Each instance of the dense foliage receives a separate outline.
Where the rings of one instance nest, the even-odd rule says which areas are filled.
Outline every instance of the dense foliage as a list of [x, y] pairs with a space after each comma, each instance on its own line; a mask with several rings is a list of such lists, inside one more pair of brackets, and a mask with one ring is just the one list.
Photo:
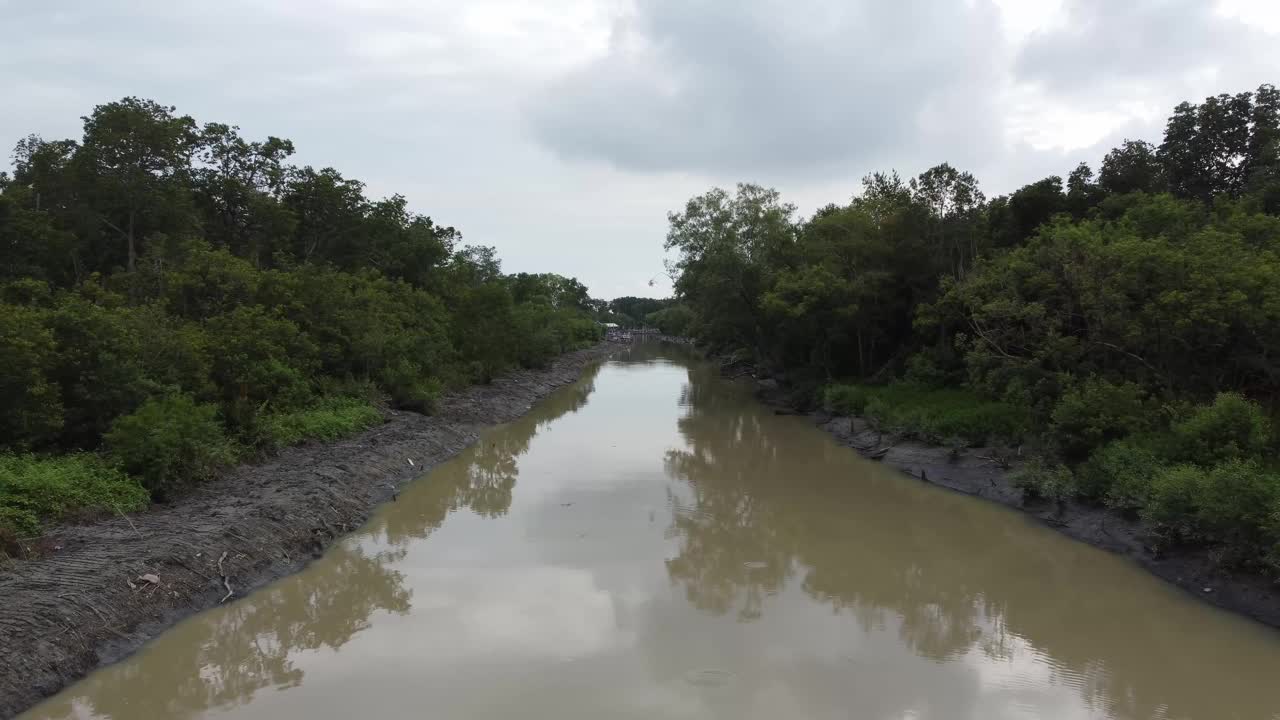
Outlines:
[[973, 176], [943, 163], [908, 181], [893, 173], [873, 173], [855, 198], [803, 218], [773, 190], [744, 183], [733, 193], [714, 188], [671, 216], [667, 248], [676, 251], [677, 299], [689, 312], [689, 332], [718, 351], [748, 354], [811, 389], [835, 383], [824, 396], [829, 405], [870, 416], [896, 429], [942, 440], [950, 433], [967, 442], [1001, 440], [1028, 443], [1041, 455], [1020, 476], [1029, 493], [1057, 500], [1081, 498], [1140, 515], [1164, 544], [1217, 544], [1232, 561], [1280, 572], [1280, 475], [1274, 470], [1277, 441], [1269, 420], [1280, 396], [1280, 92], [1268, 84], [1255, 91], [1178, 105], [1159, 145], [1131, 139], [1106, 155], [1097, 174], [1085, 164], [988, 201]]
[[[95, 488], [121, 500], [110, 507], [136, 509], [138, 494], [117, 492], [120, 468], [158, 497], [210, 475], [239, 456], [312, 438], [327, 439], [367, 427], [379, 416], [372, 404], [387, 396], [396, 406], [428, 412], [442, 388], [487, 380], [512, 365], [539, 366], [566, 350], [596, 341], [595, 304], [577, 280], [550, 274], [504, 275], [492, 248], [463, 246], [459, 232], [409, 210], [404, 197], [369, 199], [362, 184], [331, 168], [291, 167], [292, 142], [274, 137], [251, 142], [234, 126], [198, 123], [150, 100], [127, 98], [94, 108], [80, 141], [27, 137], [14, 150], [12, 176], [0, 172], [0, 399], [0, 443], [0, 529], [31, 531], [37, 519], [65, 516], [73, 507], [107, 509]], [[45, 477], [49, 487], [73, 488], [47, 503], [30, 499]], [[78, 451], [103, 452], [103, 464], [87, 455], [56, 456]]]

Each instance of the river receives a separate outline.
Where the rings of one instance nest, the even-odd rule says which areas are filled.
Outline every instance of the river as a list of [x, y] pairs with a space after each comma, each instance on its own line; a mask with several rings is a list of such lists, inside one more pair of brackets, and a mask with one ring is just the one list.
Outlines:
[[920, 483], [841, 448], [804, 418], [777, 416], [753, 400], [748, 386], [728, 381], [677, 348], [641, 346], [549, 397], [519, 420], [487, 433], [478, 444], [424, 476], [304, 571], [177, 625], [128, 660], [103, 668], [22, 716], [23, 720], [214, 718], [533, 718], [1004, 719], [1157, 718], [1273, 720], [1280, 717], [1280, 632], [1208, 607], [1112, 555], [1067, 539], [1010, 510]]

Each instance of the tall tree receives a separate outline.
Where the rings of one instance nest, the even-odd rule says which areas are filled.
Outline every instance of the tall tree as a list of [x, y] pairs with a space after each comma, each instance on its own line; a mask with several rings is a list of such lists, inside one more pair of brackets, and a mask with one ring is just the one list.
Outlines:
[[959, 171], [946, 162], [926, 171], [911, 181], [910, 186], [914, 199], [929, 211], [929, 221], [927, 227], [928, 237], [938, 250], [946, 253], [950, 259], [953, 277], [963, 277], [966, 267], [978, 256], [978, 247], [980, 211], [985, 202], [985, 197], [978, 187], [978, 181], [971, 173]]
[[[1171, 162], [1178, 162], [1175, 151], [1165, 151], [1163, 164], [1155, 146], [1146, 141], [1125, 139], [1121, 146], [1108, 152], [1101, 165], [1097, 184], [1104, 193], [1113, 195], [1134, 192], [1159, 192], [1165, 188], [1165, 168]], [[1178, 133], [1194, 132], [1194, 126], [1189, 130], [1179, 125]]]
[[134, 97], [127, 97], [119, 101], [97, 106], [91, 115], [84, 117], [84, 137], [76, 158], [101, 222], [125, 242], [126, 250], [126, 267], [131, 272], [135, 271], [141, 238], [150, 233], [185, 229], [190, 226], [191, 216], [186, 203], [187, 190], [186, 179], [197, 138], [195, 122], [188, 116], [174, 116], [175, 108]]
[[268, 247], [273, 239], [287, 237], [292, 233], [294, 220], [289, 211], [278, 202], [284, 190], [288, 169], [284, 163], [295, 150], [292, 142], [273, 137], [263, 141], [248, 142], [240, 136], [238, 127], [209, 122], [200, 132], [196, 154], [199, 165], [194, 172], [193, 182], [198, 202], [204, 212], [204, 228], [207, 238], [216, 245], [224, 246], [247, 258], [256, 265], [275, 248]]

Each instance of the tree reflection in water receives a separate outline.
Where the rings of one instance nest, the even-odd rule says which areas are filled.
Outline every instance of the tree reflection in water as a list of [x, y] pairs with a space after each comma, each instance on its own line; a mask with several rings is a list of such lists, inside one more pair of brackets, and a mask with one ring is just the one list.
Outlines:
[[346, 542], [336, 545], [305, 574], [291, 576], [269, 586], [240, 601], [195, 618], [174, 629], [145, 651], [148, 660], [116, 664], [90, 676], [80, 687], [82, 694], [42, 709], [46, 718], [77, 717], [76, 706], [86, 706], [98, 716], [113, 718], [184, 718], [197, 716], [210, 709], [246, 704], [262, 689], [300, 686], [304, 674], [292, 661], [299, 651], [340, 648], [368, 625], [375, 610], [403, 614], [410, 609], [410, 592], [403, 587], [401, 575], [388, 566], [404, 554], [399, 550], [366, 555], [356, 543]]
[[517, 459], [526, 452], [540, 429], [569, 413], [575, 413], [585, 406], [595, 387], [594, 381], [600, 370], [599, 364], [588, 367], [580, 380], [549, 395], [528, 413], [494, 431], [487, 433], [473, 446], [431, 471], [429, 479], [407, 488], [392, 512], [383, 513], [370, 524], [370, 532], [384, 535], [389, 544], [400, 546], [425, 538], [441, 526], [448, 514], [466, 508], [484, 517], [495, 518], [503, 516], [509, 511], [519, 470]]
[[[1021, 516], [916, 483], [860, 460], [797, 418], [776, 417], [742, 391], [719, 379], [716, 369], [695, 364], [682, 397], [687, 412], [678, 425], [688, 447], [667, 453], [666, 472], [683, 483], [672, 496], [673, 516], [668, 534], [678, 540], [678, 554], [667, 562], [668, 574], [697, 609], [750, 622], [766, 615], [769, 596], [783, 591], [795, 575], [803, 592], [855, 620], [866, 634], [896, 630], [900, 642], [918, 656], [944, 663], [971, 654], [1007, 664], [1018, 652], [1033, 658], [1059, 683], [1074, 687], [1090, 706], [1121, 717], [1219, 717], [1216, 698], [1229, 693], [1234, 706], [1257, 710], [1239, 717], [1275, 718], [1280, 695], [1267, 670], [1247, 662], [1215, 667], [1208, 658], [1240, 652], [1239, 639], [1197, 627], [1202, 608], [1172, 601], [1151, 592], [1131, 592], [1130, 570], [1107, 562], [1096, 551], [1032, 526]], [[1143, 604], [1154, 596], [1163, 601], [1154, 609]], [[1269, 656], [1259, 644], [1258, 658]]]
[[[429, 480], [410, 487], [390, 512], [381, 513], [360, 536], [337, 544], [304, 573], [287, 577], [238, 602], [203, 615], [172, 630], [145, 652], [166, 654], [163, 662], [135, 661], [112, 666], [88, 678], [80, 687], [84, 693], [42, 708], [46, 718], [77, 718], [76, 707], [86, 707], [99, 716], [113, 718], [188, 718], [210, 710], [248, 703], [259, 689], [298, 687], [304, 674], [292, 661], [299, 651], [340, 648], [367, 626], [375, 610], [404, 614], [410, 610], [411, 591], [403, 587], [403, 576], [391, 566], [406, 555], [410, 540], [424, 538], [441, 525], [448, 513], [466, 507], [487, 518], [507, 514], [518, 472], [517, 458], [527, 451], [538, 430], [559, 417], [582, 408], [593, 390], [598, 367], [590, 368], [581, 381], [552, 394], [532, 412], [486, 436], [482, 441], [432, 473]], [[366, 541], [385, 534], [386, 544]]]

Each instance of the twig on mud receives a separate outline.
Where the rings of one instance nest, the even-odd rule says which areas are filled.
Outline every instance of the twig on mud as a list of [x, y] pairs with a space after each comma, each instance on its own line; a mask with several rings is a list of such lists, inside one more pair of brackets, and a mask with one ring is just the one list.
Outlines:
[[997, 453], [993, 453], [991, 456], [983, 455], [975, 456], [980, 459], [1006, 470], [1011, 468], [1009, 459]]
[[228, 578], [223, 568], [223, 562], [226, 558], [228, 554], [228, 551], [224, 551], [218, 561], [219, 572], [222, 577], [223, 583], [228, 593], [219, 601], [220, 604], [224, 602], [232, 596], [233, 591]]
[[144, 539], [142, 535], [138, 530], [134, 524], [119, 508], [119, 507], [113, 504], [112, 506], [121, 517], [124, 518], [129, 525], [138, 536], [140, 539]]
[[118, 634], [122, 634], [111, 626], [104, 614], [95, 606], [81, 597], [77, 596], [77, 598], [99, 616], [106, 628]]

